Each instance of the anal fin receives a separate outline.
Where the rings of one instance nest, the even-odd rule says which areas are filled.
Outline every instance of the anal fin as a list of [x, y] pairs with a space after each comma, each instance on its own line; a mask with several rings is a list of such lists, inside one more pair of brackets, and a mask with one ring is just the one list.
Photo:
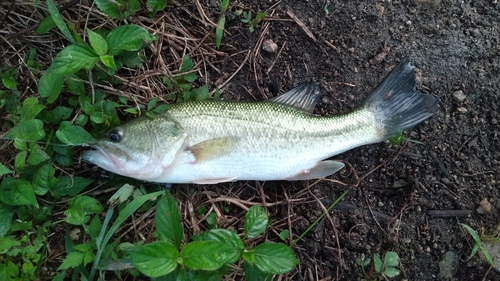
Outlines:
[[236, 181], [237, 179], [237, 177], [229, 177], [227, 178], [213, 178], [201, 179], [193, 181], [190, 183], [199, 184], [215, 184], [219, 183]]
[[322, 161], [317, 163], [317, 165], [310, 169], [304, 170], [298, 174], [292, 177], [285, 179], [286, 180], [294, 181], [297, 180], [307, 180], [321, 178], [331, 175], [343, 168], [345, 166], [344, 163], [336, 161], [326, 160], [328, 161]]

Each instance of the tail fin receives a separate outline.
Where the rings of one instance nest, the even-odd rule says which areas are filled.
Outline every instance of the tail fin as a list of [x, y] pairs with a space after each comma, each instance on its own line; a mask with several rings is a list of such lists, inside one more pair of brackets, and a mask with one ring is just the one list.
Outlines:
[[410, 128], [418, 124], [433, 115], [439, 107], [437, 100], [434, 96], [420, 93], [415, 91], [415, 68], [406, 57], [401, 62], [379, 85], [369, 96], [364, 103], [364, 107], [374, 114], [377, 125], [383, 126], [383, 138], [387, 138], [399, 132]]

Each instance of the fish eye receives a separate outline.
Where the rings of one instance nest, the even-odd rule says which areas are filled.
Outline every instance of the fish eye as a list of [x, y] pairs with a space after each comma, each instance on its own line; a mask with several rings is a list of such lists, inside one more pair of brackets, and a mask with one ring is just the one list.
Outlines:
[[108, 138], [111, 142], [115, 142], [116, 143], [120, 141], [123, 135], [123, 131], [119, 129], [114, 129], [108, 132]]

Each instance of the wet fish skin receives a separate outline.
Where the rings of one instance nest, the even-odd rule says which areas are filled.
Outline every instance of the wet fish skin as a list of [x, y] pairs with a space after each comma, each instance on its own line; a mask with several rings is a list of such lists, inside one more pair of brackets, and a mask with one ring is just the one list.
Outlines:
[[415, 92], [415, 68], [405, 59], [388, 75], [359, 108], [347, 114], [323, 117], [311, 114], [319, 96], [318, 86], [313, 83], [306, 83], [278, 97], [266, 102], [200, 101], [175, 104], [164, 114], [154, 119], [142, 117], [113, 129], [96, 143], [90, 145], [96, 149], [84, 152], [82, 158], [115, 173], [134, 178], [156, 182], [181, 183], [203, 183], [207, 184], [239, 180], [301, 180], [325, 177], [334, 173], [343, 167], [342, 163], [325, 159], [359, 146], [383, 141], [395, 133], [412, 127], [433, 115], [438, 108], [437, 101], [433, 96]]

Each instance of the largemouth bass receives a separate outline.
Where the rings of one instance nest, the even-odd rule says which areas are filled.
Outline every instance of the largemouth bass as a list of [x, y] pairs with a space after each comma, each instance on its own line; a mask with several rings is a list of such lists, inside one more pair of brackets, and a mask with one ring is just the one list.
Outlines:
[[359, 146], [380, 142], [399, 132], [410, 128], [432, 116], [438, 107], [436, 98], [431, 95], [415, 92], [415, 68], [405, 58], [381, 83], [358, 109], [343, 115], [322, 117], [312, 114], [318, 100], [319, 90], [315, 83], [306, 83], [280, 96], [263, 102], [209, 101], [197, 101], [173, 104], [167, 112], [155, 118], [140, 117], [113, 129], [95, 143], [89, 144], [94, 150], [84, 151], [82, 158], [114, 173], [151, 182], [212, 184], [240, 180], [305, 180], [326, 177], [343, 168], [342, 162], [325, 159]]

